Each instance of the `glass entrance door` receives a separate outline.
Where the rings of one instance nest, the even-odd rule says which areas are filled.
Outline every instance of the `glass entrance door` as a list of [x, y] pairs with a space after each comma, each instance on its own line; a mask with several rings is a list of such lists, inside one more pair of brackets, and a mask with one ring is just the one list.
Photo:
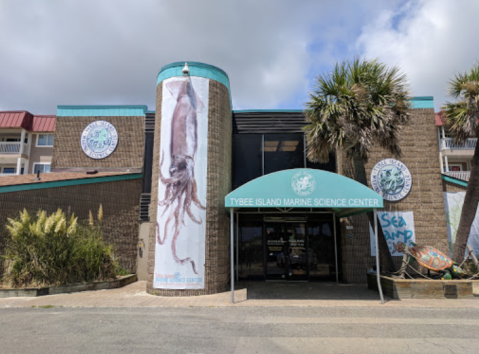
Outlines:
[[306, 240], [306, 224], [303, 222], [265, 222], [265, 269], [266, 279], [275, 280], [306, 280], [308, 276], [308, 260]]

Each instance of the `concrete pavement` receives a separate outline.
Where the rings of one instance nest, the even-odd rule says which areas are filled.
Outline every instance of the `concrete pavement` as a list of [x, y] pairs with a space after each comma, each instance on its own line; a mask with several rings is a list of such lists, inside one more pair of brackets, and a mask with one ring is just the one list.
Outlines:
[[76, 353], [106, 353], [231, 354], [270, 353], [278, 354], [339, 353], [369, 354], [410, 353], [442, 353], [475, 354], [479, 350], [479, 310], [467, 308], [433, 308], [350, 307], [346, 306], [336, 307], [240, 307], [208, 307], [128, 308], [111, 307], [103, 308], [0, 308], [0, 350], [2, 354], [44, 353], [53, 354]]

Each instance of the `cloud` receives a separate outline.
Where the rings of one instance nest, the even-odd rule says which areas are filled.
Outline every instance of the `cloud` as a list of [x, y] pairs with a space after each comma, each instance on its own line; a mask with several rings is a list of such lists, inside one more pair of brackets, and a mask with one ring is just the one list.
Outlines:
[[461, 0], [457, 1], [439, 0], [423, 0], [419, 1], [408, 1], [396, 9], [383, 10], [374, 22], [364, 26], [356, 43], [358, 52], [367, 57], [378, 57], [383, 61], [393, 65], [398, 65], [406, 72], [410, 81], [413, 94], [417, 96], [434, 96], [437, 111], [448, 98], [446, 92], [447, 83], [457, 72], [469, 70], [474, 63], [479, 57], [479, 49], [477, 37], [479, 30], [479, 22], [477, 18], [479, 11], [479, 2], [475, 0]]
[[[142, 0], [141, 5], [137, 2], [120, 0], [108, 1], [49, 1], [41, 2], [0, 0], [0, 61], [0, 109], [29, 109], [37, 113], [55, 113], [57, 104], [147, 104], [154, 110], [157, 73], [162, 66], [180, 60], [199, 61], [218, 66], [226, 71], [230, 77], [235, 105], [274, 106], [297, 89], [304, 80], [309, 66], [306, 44], [311, 36], [307, 28], [313, 17], [307, 14], [301, 20], [302, 14], [291, 2], [279, 1], [175, 1]], [[307, 7], [314, 2], [305, 1]]]
[[220, 67], [230, 75], [234, 108], [252, 108], [301, 107], [312, 77], [336, 59], [343, 59], [346, 43], [354, 43], [363, 21], [371, 21], [377, 13], [397, 2], [371, 0], [364, 3], [351, 0], [339, 0], [334, 2], [319, 2], [315, 0], [247, 0], [235, 1], [213, 0], [101, 0], [56, 0], [42, 1], [20, 0], [0, 0], [0, 109], [27, 109], [38, 114], [56, 112], [56, 105], [65, 104], [147, 104], [151, 110], [155, 108], [156, 75], [161, 67], [172, 62], [185, 60], [205, 62]]

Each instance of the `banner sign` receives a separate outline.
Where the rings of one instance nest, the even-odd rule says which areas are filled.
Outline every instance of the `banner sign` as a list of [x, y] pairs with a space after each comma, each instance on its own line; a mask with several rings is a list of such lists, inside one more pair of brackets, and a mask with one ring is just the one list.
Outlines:
[[166, 79], [162, 83], [161, 137], [158, 194], [158, 206], [156, 232], [155, 262], [153, 288], [165, 289], [204, 289], [206, 216], [208, 124], [209, 79], [185, 76]]
[[[453, 246], [456, 239], [463, 205], [466, 192], [443, 192], [444, 196], [448, 233], [449, 251], [452, 256]], [[474, 250], [475, 254], [479, 254], [479, 207], [471, 228], [468, 241], [468, 245]]]
[[[382, 225], [381, 226], [392, 256], [403, 256], [403, 252], [401, 252], [401, 247], [403, 243], [410, 247], [414, 246], [410, 243], [416, 241], [413, 212], [378, 212], [378, 225]], [[373, 230], [370, 224], [370, 234], [371, 256], [376, 256], [376, 251], [375, 238]]]

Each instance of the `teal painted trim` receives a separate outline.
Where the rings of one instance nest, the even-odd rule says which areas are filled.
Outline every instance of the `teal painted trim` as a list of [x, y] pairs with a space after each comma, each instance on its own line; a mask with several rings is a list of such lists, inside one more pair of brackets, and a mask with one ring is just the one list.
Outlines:
[[432, 96], [421, 96], [417, 97], [413, 97], [411, 100], [413, 110], [414, 109], [434, 109], [434, 97]]
[[190, 72], [189, 76], [200, 77], [211, 79], [219, 82], [226, 86], [229, 92], [231, 92], [230, 87], [229, 79], [227, 74], [222, 70], [214, 66], [196, 62], [192, 62], [185, 61], [181, 62], [178, 62], [167, 65], [162, 68], [161, 69], [157, 77], [157, 85], [161, 83], [164, 80], [173, 77], [182, 76], [186, 76], [182, 73], [182, 69], [186, 62], [189, 66]]
[[156, 111], [152, 110], [149, 110], [145, 111], [145, 113], [156, 113]]
[[108, 116], [145, 116], [145, 114], [148, 109], [146, 105], [84, 105], [86, 106], [78, 105], [58, 105], [57, 108], [57, 116], [97, 116], [101, 117]]
[[466, 187], [468, 186], [468, 182], [458, 179], [442, 174], [441, 176], [442, 180], [446, 181], [447, 182], [453, 183], [461, 186]]
[[[225, 208], [276, 208], [280, 207], [287, 208], [318, 208], [329, 209], [334, 208], [345, 213], [368, 210], [372, 208], [383, 208], [383, 198], [373, 190], [356, 181], [341, 175], [321, 170], [300, 168], [281, 171], [269, 174], [255, 179], [245, 184], [228, 194], [225, 198]], [[293, 185], [302, 188], [304, 196], [298, 195], [299, 191], [293, 189]]]
[[4, 193], [24, 191], [43, 189], [63, 187], [99, 183], [118, 181], [126, 180], [141, 179], [142, 177], [142, 173], [137, 173], [134, 174], [94, 177], [78, 179], [70, 180], [54, 181], [34, 183], [6, 186], [0, 187], [0, 193]]
[[227, 73], [225, 71], [218, 67], [208, 64], [199, 62], [189, 61], [183, 61], [179, 62], [175, 62], [164, 66], [160, 69], [160, 73], [164, 70], [174, 67], [181, 66], [181, 68], [183, 68], [185, 63], [187, 63], [191, 70], [191, 65], [202, 67], [221, 72], [221, 73], [227, 77], [228, 77]]
[[276, 113], [301, 113], [305, 111], [301, 109], [251, 109], [249, 110], [233, 110], [233, 113], [269, 113], [267, 112]]

